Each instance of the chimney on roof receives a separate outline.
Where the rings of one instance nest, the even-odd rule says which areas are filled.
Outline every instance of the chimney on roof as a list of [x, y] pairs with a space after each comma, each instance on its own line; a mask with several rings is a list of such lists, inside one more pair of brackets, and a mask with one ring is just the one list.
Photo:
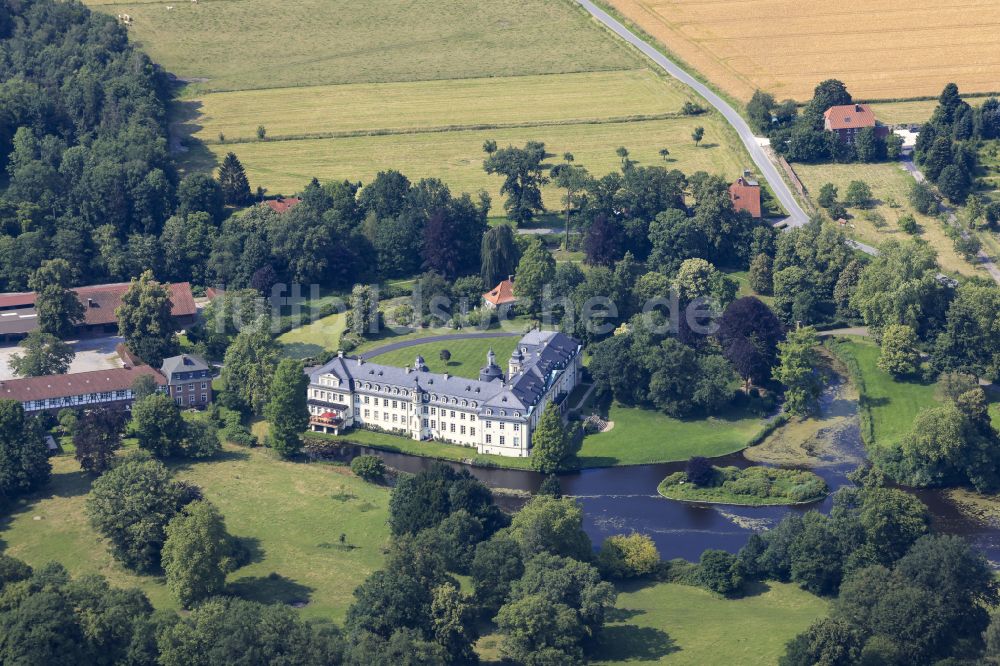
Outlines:
[[87, 299], [87, 303], [88, 307], [92, 308], [96, 306], [95, 305], [93, 298], [88, 297]]
[[862, 107], [860, 104], [856, 104], [855, 106], [855, 110], [856, 112], [860, 112], [862, 111]]
[[343, 350], [338, 350], [337, 355], [337, 357], [342, 359], [344, 357], [344, 353]]
[[360, 355], [357, 357], [357, 361], [359, 366], [364, 364], [364, 357]]

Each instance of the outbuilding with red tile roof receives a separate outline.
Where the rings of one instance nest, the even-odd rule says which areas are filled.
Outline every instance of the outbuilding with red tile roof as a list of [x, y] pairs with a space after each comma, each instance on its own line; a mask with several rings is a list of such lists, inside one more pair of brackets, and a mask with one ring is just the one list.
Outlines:
[[264, 202], [266, 206], [267, 206], [277, 213], [281, 215], [300, 203], [302, 199], [295, 197], [290, 198], [285, 198], [269, 199]]
[[133, 386], [139, 377], [150, 376], [158, 387], [164, 387], [167, 383], [165, 377], [147, 364], [133, 367], [112, 368], [79, 373], [33, 377], [0, 381], [0, 399], [20, 402], [27, 413], [58, 410], [67, 407], [81, 408], [102, 406], [129, 407], [134, 399]]
[[738, 211], [746, 211], [750, 213], [753, 218], [762, 218], [761, 199], [761, 193], [759, 183], [751, 179], [747, 176], [743, 176], [729, 186], [729, 190], [730, 196], [734, 209]]
[[488, 308], [494, 309], [502, 307], [508, 307], [514, 304], [517, 300], [513, 292], [513, 281], [511, 277], [500, 282], [495, 288], [483, 295], [484, 302]]

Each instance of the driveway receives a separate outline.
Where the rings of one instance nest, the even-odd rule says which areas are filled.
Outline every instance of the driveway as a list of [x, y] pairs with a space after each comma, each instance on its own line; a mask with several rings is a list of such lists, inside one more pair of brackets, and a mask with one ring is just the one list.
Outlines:
[[[75, 373], [112, 368], [122, 367], [123, 363], [115, 351], [116, 345], [124, 340], [118, 336], [88, 338], [70, 342], [76, 353], [68, 372]], [[16, 345], [8, 345], [0, 347], [0, 380], [16, 378], [9, 366], [9, 359], [12, 354], [19, 353], [21, 349]]]
[[599, 21], [642, 53], [670, 75], [693, 89], [721, 114], [737, 132], [741, 140], [761, 174], [765, 178], [789, 216], [785, 222], [787, 228], [799, 227], [807, 223], [809, 218], [795, 198], [793, 193], [763, 149], [758, 138], [740, 114], [723, 99], [672, 61], [589, 0], [576, 0], [580, 5]]

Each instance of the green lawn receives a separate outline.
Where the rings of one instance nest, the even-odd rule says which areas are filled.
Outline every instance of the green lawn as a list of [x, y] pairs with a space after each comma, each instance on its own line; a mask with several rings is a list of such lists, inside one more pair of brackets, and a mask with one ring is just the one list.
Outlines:
[[325, 317], [299, 328], [293, 329], [279, 336], [277, 340], [284, 348], [284, 354], [296, 358], [307, 358], [315, 355], [324, 350], [336, 351], [339, 347], [340, 339], [346, 328], [346, 313], [339, 313]]
[[877, 367], [879, 348], [873, 342], [852, 339], [834, 342], [832, 348], [836, 354], [847, 361], [848, 367], [854, 376], [860, 374], [860, 381], [855, 377], [860, 392], [862, 414], [867, 413], [871, 426], [870, 434], [862, 428], [862, 435], [868, 434], [873, 441], [866, 441], [868, 445], [883, 446], [895, 446], [912, 427], [913, 421], [918, 412], [936, 405], [934, 384], [898, 381]]
[[740, 413], [695, 420], [674, 419], [656, 411], [622, 406], [613, 404], [607, 418], [615, 425], [610, 431], [585, 437], [580, 457], [590, 467], [653, 463], [685, 460], [696, 455], [709, 457], [718, 456], [741, 450], [764, 425], [764, 420], [748, 414]]
[[530, 458], [520, 458], [494, 455], [478, 454], [475, 448], [434, 441], [420, 441], [397, 435], [367, 430], [359, 428], [339, 436], [311, 432], [307, 437], [346, 442], [388, 451], [423, 457], [460, 462], [474, 462], [478, 464], [515, 469], [531, 469]]
[[[372, 358], [374, 362], [387, 365], [398, 366], [412, 365], [417, 354], [422, 355], [430, 371], [441, 373], [447, 372], [456, 376], [468, 378], [478, 378], [480, 368], [485, 365], [488, 351], [492, 348], [496, 356], [498, 365], [506, 371], [507, 361], [517, 345], [518, 337], [511, 337], [456, 340], [426, 343], [389, 352]], [[448, 350], [451, 354], [450, 360], [446, 362], [440, 359], [441, 350]]]
[[605, 630], [602, 649], [595, 655], [593, 664], [659, 664], [704, 666], [709, 664], [774, 665], [783, 654], [785, 643], [828, 612], [828, 602], [793, 585], [772, 582], [761, 586], [759, 593], [740, 599], [726, 599], [701, 588], [671, 583], [625, 585], [620, 587], [617, 605]]
[[[677, 461], [685, 460], [695, 455], [717, 456], [742, 450], [764, 425], [763, 420], [746, 414], [687, 421], [670, 418], [658, 412], [614, 405], [609, 413], [616, 426], [610, 431], [586, 437], [579, 455], [580, 467], [589, 468]], [[436, 442], [422, 442], [391, 434], [358, 429], [341, 436], [320, 435], [321, 437], [419, 456], [467, 462], [472, 460], [501, 467], [520, 469], [530, 468], [530, 459], [477, 454], [473, 448]], [[416, 348], [403, 350], [409, 352]]]
[[[267, 450], [226, 447], [225, 455], [216, 460], [176, 467], [177, 477], [196, 483], [223, 513], [230, 533], [250, 540], [256, 560], [228, 576], [231, 591], [243, 597], [270, 602], [309, 601], [301, 613], [342, 622], [354, 588], [382, 563], [382, 549], [388, 539], [387, 521], [388, 489], [362, 482], [341, 466], [284, 462], [271, 457]], [[51, 484], [45, 490], [17, 504], [11, 515], [0, 522], [0, 539], [8, 553], [36, 566], [52, 560], [62, 562], [73, 574], [100, 573], [119, 586], [141, 586], [157, 607], [176, 608], [160, 577], [136, 577], [117, 564], [87, 522], [84, 506], [91, 480], [80, 472], [75, 459], [65, 455], [53, 458], [54, 472]], [[348, 549], [339, 548], [339, 536], [345, 533]]]

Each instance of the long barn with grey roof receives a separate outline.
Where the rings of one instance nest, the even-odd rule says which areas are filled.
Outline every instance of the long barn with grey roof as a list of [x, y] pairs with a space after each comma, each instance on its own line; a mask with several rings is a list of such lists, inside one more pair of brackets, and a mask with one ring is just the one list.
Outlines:
[[551, 402], [560, 404], [580, 380], [582, 347], [577, 340], [558, 332], [533, 330], [522, 337], [507, 364], [506, 371], [497, 364], [494, 352], [490, 351], [477, 379], [460, 378], [447, 374], [429, 372], [423, 358], [416, 356], [413, 366], [399, 367], [379, 364], [341, 353], [325, 365], [311, 372], [308, 398], [311, 430], [336, 433], [352, 428], [362, 428], [392, 433], [418, 440], [434, 440], [477, 448], [478, 453], [520, 457], [529, 456], [532, 434], [545, 407]]

